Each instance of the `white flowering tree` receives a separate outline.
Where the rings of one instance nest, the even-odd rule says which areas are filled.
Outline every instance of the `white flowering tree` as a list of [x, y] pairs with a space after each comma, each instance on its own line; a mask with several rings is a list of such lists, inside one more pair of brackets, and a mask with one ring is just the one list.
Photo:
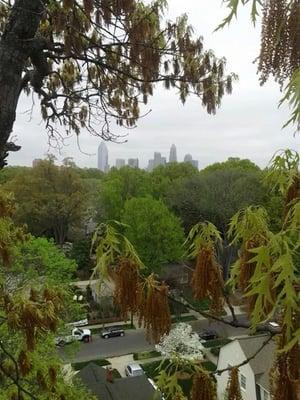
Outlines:
[[189, 324], [183, 323], [178, 323], [176, 327], [171, 330], [168, 335], [164, 335], [156, 346], [157, 351], [161, 352], [162, 355], [169, 359], [178, 358], [189, 360], [196, 360], [194, 359], [203, 360], [203, 347], [199, 340], [198, 334], [192, 332], [192, 328]]

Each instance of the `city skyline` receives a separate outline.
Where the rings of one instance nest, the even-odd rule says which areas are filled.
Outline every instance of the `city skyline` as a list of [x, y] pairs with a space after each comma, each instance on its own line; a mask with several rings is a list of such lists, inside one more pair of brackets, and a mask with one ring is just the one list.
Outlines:
[[[140, 159], [137, 157], [129, 157], [126, 162], [125, 156], [124, 159], [120, 157], [116, 158], [114, 163], [111, 163], [110, 167], [114, 167], [119, 169], [127, 165], [127, 166], [145, 169], [151, 172], [155, 168], [161, 165], [165, 165], [169, 163], [176, 162], [184, 162], [191, 163], [195, 168], [199, 169], [199, 164], [198, 160], [193, 159], [192, 155], [190, 153], [186, 153], [182, 159], [178, 159], [177, 154], [177, 148], [175, 144], [172, 144], [169, 150], [168, 155], [169, 153], [169, 158], [161, 154], [163, 153], [155, 150], [153, 158], [149, 159], [147, 164], [142, 167], [140, 163]], [[106, 146], [107, 152], [108, 150]]]
[[[278, 109], [278, 102], [282, 96], [278, 86], [271, 81], [261, 87], [257, 78], [255, 60], [259, 51], [259, 28], [252, 28], [248, 10], [241, 8], [238, 19], [231, 24], [230, 28], [214, 32], [216, 27], [226, 14], [226, 7], [220, 7], [220, 0], [212, 0], [208, 3], [174, 0], [169, 3], [168, 18], [174, 18], [183, 13], [187, 13], [197, 35], [203, 36], [205, 47], [213, 49], [218, 56], [226, 56], [228, 69], [239, 75], [239, 81], [234, 84], [232, 95], [225, 97], [220, 108], [214, 116], [207, 114], [194, 96], [190, 96], [183, 107], [174, 91], [166, 91], [159, 87], [147, 105], [142, 108], [142, 114], [148, 114], [137, 122], [137, 128], [129, 131], [112, 123], [111, 130], [113, 134], [122, 135], [120, 139], [121, 145], [109, 142], [110, 164], [115, 165], [115, 159], [121, 157], [126, 159], [138, 156], [142, 168], [146, 167], [149, 159], [153, 157], [154, 151], [158, 151], [167, 156], [172, 141], [177, 144], [177, 156], [180, 161], [188, 152], [199, 161], [199, 169], [215, 162], [224, 161], [230, 157], [237, 157], [250, 159], [261, 167], [266, 167], [276, 150], [289, 147], [299, 149], [298, 136], [293, 137], [294, 127], [281, 128], [290, 115], [288, 108], [284, 105]], [[54, 140], [50, 140], [41, 119], [38, 107], [34, 108], [29, 118], [28, 111], [32, 106], [32, 100], [24, 95], [20, 100], [17, 112], [17, 117], [13, 135], [17, 137], [16, 144], [22, 146], [21, 151], [10, 154], [8, 159], [9, 165], [31, 165], [33, 159], [43, 158], [48, 151], [61, 160], [67, 157], [73, 157], [79, 167], [95, 167], [97, 155], [96, 151], [101, 141], [100, 137], [92, 136], [83, 130], [79, 135], [64, 136], [63, 143], [58, 143]]]

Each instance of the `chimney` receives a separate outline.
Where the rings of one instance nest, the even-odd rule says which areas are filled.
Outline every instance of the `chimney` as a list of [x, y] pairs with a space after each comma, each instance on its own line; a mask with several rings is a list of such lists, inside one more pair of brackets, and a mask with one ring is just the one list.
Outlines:
[[106, 378], [107, 382], [113, 383], [113, 370], [109, 365], [106, 369]]

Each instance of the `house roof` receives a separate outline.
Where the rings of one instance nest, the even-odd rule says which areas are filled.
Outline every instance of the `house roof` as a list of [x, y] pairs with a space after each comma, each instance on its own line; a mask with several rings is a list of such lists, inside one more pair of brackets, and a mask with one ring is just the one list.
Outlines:
[[[274, 360], [275, 346], [274, 342], [270, 341], [254, 358], [249, 361], [249, 364], [255, 376], [257, 383], [261, 386], [268, 391], [270, 386], [269, 377], [269, 372]], [[268, 336], [264, 334], [265, 335], [258, 335], [240, 338], [236, 339], [239, 343], [245, 355], [246, 359], [251, 357], [263, 344], [268, 338]]]
[[99, 400], [126, 400], [130, 399], [139, 400], [152, 400], [155, 390], [145, 375], [140, 376], [115, 379], [112, 384], [106, 380], [106, 371], [104, 368], [100, 367], [93, 363], [90, 363], [82, 369], [77, 375], [85, 385]]
[[107, 388], [106, 373], [105, 369], [93, 363], [90, 363], [86, 366], [76, 375], [83, 383], [98, 399], [105, 400], [113, 400]]

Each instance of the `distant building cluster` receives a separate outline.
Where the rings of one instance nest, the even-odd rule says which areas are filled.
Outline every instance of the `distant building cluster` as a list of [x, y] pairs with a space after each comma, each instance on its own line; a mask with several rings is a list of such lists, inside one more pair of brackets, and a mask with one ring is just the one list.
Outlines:
[[[163, 157], [160, 152], [155, 152], [154, 154], [154, 158], [149, 160], [147, 170], [151, 171], [155, 168], [161, 165], [166, 165], [167, 161], [166, 157]], [[174, 163], [178, 162], [177, 155], [177, 149], [175, 145], [176, 144], [172, 144], [170, 150], [168, 163]], [[198, 160], [194, 160], [190, 154], [186, 154], [184, 157], [184, 162], [190, 163], [195, 167], [198, 169]]]
[[[163, 166], [169, 163], [174, 163], [178, 162], [177, 157], [177, 150], [175, 144], [172, 144], [170, 150], [168, 162], [166, 157], [162, 156], [161, 152], [154, 152], [154, 157], [148, 161], [148, 165], [146, 169], [151, 172], [155, 168], [161, 165]], [[104, 172], [108, 172], [110, 168], [108, 162], [108, 150], [106, 145], [103, 141], [98, 148], [98, 169]], [[126, 164], [126, 159], [120, 158], [116, 158], [115, 168], [119, 169], [127, 165], [133, 168], [139, 168], [139, 158], [129, 158]], [[192, 164], [196, 168], [198, 169], [198, 160], [194, 160], [191, 154], [186, 154], [184, 157], [184, 162]]]

